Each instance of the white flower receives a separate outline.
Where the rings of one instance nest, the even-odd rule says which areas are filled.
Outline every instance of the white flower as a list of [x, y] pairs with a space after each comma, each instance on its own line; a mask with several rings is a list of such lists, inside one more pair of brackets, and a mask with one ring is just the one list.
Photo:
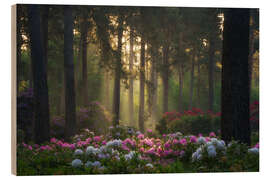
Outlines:
[[88, 162], [84, 165], [89, 168], [90, 167], [100, 167], [101, 165], [102, 164], [98, 161], [93, 162], [89, 161], [86, 161]]
[[135, 153], [136, 152], [132, 151], [130, 152], [124, 156], [126, 160], [130, 160], [134, 157]]
[[197, 143], [200, 144], [205, 144], [206, 142], [205, 138], [204, 137], [200, 137], [197, 139]]
[[255, 154], [259, 154], [259, 149], [255, 147], [253, 148], [248, 149], [248, 153]]
[[216, 148], [212, 145], [207, 147], [208, 156], [211, 157], [215, 157], [216, 155]]
[[101, 166], [101, 163], [98, 161], [96, 161], [92, 163], [92, 166], [99, 167]]
[[93, 154], [94, 155], [95, 155], [101, 152], [100, 151], [98, 148], [94, 148], [93, 146], [88, 146], [86, 150], [86, 154], [89, 155]]
[[76, 159], [74, 160], [73, 160], [71, 164], [73, 168], [74, 167], [77, 168], [77, 167], [81, 167], [83, 164], [81, 160], [80, 159]]
[[225, 143], [222, 139], [220, 142], [219, 140], [216, 144], [216, 148], [220, 150], [224, 150], [225, 148]]
[[116, 154], [115, 159], [118, 161], [120, 161], [120, 157], [117, 155]]
[[83, 155], [83, 151], [80, 149], [76, 149], [74, 153], [74, 155]]
[[199, 160], [201, 160], [202, 156], [200, 152], [199, 154], [197, 150], [196, 153], [195, 151], [192, 155], [192, 162]]
[[219, 141], [218, 140], [217, 138], [211, 138], [211, 142], [216, 145]]
[[101, 153], [99, 155], [98, 153], [98, 158], [101, 159], [105, 159], [107, 156], [105, 154]]
[[112, 140], [107, 142], [106, 144], [106, 148], [115, 147], [121, 147], [122, 145], [122, 140], [118, 139], [120, 140], [115, 139], [117, 140]]
[[147, 163], [146, 166], [146, 167], [153, 168], [153, 165], [151, 163]]

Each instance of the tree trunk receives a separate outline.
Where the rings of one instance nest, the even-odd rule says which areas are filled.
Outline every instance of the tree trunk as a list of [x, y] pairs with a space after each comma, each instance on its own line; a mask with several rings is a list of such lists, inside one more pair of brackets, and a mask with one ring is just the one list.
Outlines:
[[201, 85], [201, 79], [200, 75], [201, 77], [200, 70], [200, 63], [198, 58], [197, 70], [197, 74], [198, 72], [197, 77], [198, 75], [197, 80], [197, 107], [200, 108], [201, 106], [200, 90], [201, 88], [200, 89]]
[[116, 56], [116, 65], [115, 74], [114, 87], [113, 106], [113, 115], [114, 115], [113, 120], [114, 126], [119, 125], [120, 111], [120, 84], [121, 72], [122, 64], [121, 60], [122, 50], [122, 45], [123, 27], [123, 17], [124, 16], [120, 15], [118, 21], [118, 46]]
[[179, 85], [179, 101], [178, 99], [179, 107], [178, 107], [180, 114], [183, 110], [183, 67], [182, 63], [179, 63], [178, 77]]
[[157, 112], [157, 90], [158, 84], [157, 73], [156, 60], [153, 60], [151, 68], [151, 79], [152, 85], [153, 86], [152, 89], [151, 93], [150, 91], [148, 92], [152, 94], [151, 96], [152, 100], [151, 107], [152, 126], [152, 129], [155, 129], [156, 128]]
[[144, 133], [144, 96], [145, 78], [145, 44], [144, 37], [142, 37], [141, 40], [141, 47], [140, 64], [140, 93], [139, 110], [139, 128], [142, 133]]
[[208, 71], [208, 84], [209, 88], [208, 105], [208, 110], [213, 111], [214, 95], [214, 62], [215, 64], [214, 60], [215, 46], [214, 41], [212, 35], [210, 35], [210, 41], [209, 54]]
[[82, 38], [82, 87], [83, 105], [86, 106], [87, 106], [89, 102], [88, 101], [88, 91], [87, 68], [87, 44], [88, 46], [87, 39], [87, 34], [88, 28], [87, 21], [87, 17], [88, 16], [84, 15], [82, 25], [82, 30], [81, 34]]
[[65, 121], [66, 119], [65, 126], [65, 138], [68, 139], [75, 134], [76, 130], [76, 106], [75, 102], [74, 71], [74, 66], [73, 57], [74, 59], [73, 50], [73, 24], [72, 7], [70, 6], [65, 6], [64, 9], [64, 60], [65, 82]]
[[49, 6], [47, 5], [41, 7], [43, 7], [43, 8], [41, 20], [42, 33], [43, 41], [44, 55], [45, 69], [47, 73], [48, 59], [48, 20], [49, 10]]
[[192, 106], [193, 96], [194, 78], [194, 74], [195, 58], [195, 54], [191, 56], [192, 60], [191, 64], [190, 79], [190, 87], [189, 102], [189, 110], [191, 110], [193, 105]]
[[135, 126], [134, 115], [134, 108], [133, 85], [133, 61], [134, 55], [133, 51], [134, 35], [133, 28], [131, 28], [130, 33], [130, 51], [129, 55], [130, 53], [129, 60], [129, 70], [131, 74], [129, 82], [129, 122], [130, 126], [134, 127]]
[[28, 5], [28, 17], [29, 21], [30, 39], [31, 48], [32, 70], [33, 74], [34, 96], [34, 137], [35, 143], [40, 144], [44, 142], [49, 140], [50, 127], [49, 122], [49, 101], [48, 94], [47, 77], [45, 69], [43, 46], [41, 36], [41, 32], [40, 11], [38, 5]]
[[222, 108], [221, 131], [221, 135], [224, 140], [228, 142], [232, 139], [237, 140], [244, 143], [250, 144], [250, 133], [249, 110], [249, 94], [250, 90], [249, 83], [249, 64], [248, 60], [249, 54], [249, 9], [227, 9], [224, 16], [225, 21], [224, 22], [223, 43], [222, 72]]
[[163, 46], [163, 73], [162, 77], [163, 83], [163, 113], [168, 112], [168, 100], [169, 84], [169, 67], [168, 60], [169, 46], [167, 45], [166, 44], [164, 48]]

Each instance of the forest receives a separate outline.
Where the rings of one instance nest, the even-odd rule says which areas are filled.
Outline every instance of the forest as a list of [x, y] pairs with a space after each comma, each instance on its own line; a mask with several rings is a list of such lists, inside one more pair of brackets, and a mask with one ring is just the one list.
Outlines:
[[17, 90], [17, 175], [35, 175], [48, 174], [149, 173], [204, 172], [259, 171], [259, 9], [231, 8], [152, 7], [117, 6], [55, 5], [38, 5], [18, 4], [16, 8]]

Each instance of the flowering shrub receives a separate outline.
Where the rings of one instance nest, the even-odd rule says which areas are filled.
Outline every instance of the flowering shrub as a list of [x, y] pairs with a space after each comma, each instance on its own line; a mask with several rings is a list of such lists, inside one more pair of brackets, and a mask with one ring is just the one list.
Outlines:
[[[105, 107], [98, 102], [91, 102], [88, 107], [83, 107], [79, 108], [76, 112], [77, 128], [78, 132], [83, 129], [87, 128], [100, 134], [105, 133], [105, 129], [106, 131], [110, 125], [111, 125], [112, 121], [110, 114], [105, 108]], [[64, 116], [57, 116], [53, 118], [51, 122], [51, 126], [52, 132], [51, 131], [52, 136], [60, 138], [64, 137], [64, 129], [65, 121]]]
[[207, 111], [206, 113], [201, 110], [197, 108], [192, 108], [192, 110], [186, 111], [182, 113], [176, 112], [177, 111], [167, 112], [165, 113], [157, 126], [157, 130], [161, 133], [175, 132], [178, 131], [182, 132], [186, 134], [196, 134], [201, 133], [206, 134], [212, 131], [218, 132], [218, 131], [220, 124], [220, 113], [214, 113], [210, 111]]
[[259, 143], [252, 147], [248, 147], [245, 145], [233, 142], [227, 145], [212, 132], [207, 137], [200, 134], [197, 136], [186, 136], [179, 132], [163, 135], [155, 138], [139, 132], [133, 134], [129, 134], [127, 138], [117, 139], [109, 134], [103, 135], [97, 135], [85, 128], [81, 134], [75, 135], [69, 143], [52, 137], [49, 143], [39, 145], [22, 143], [18, 145], [18, 175], [43, 174], [85, 174], [108, 173], [148, 173], [171, 172], [188, 172], [233, 171], [258, 171], [259, 153]]

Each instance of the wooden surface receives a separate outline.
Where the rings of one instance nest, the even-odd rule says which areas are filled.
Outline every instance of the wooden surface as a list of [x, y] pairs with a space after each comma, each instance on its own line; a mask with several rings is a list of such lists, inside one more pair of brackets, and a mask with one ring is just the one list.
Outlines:
[[11, 145], [11, 170], [12, 174], [16, 175], [16, 109], [16, 76], [17, 72], [16, 65], [16, 50], [17, 52], [16, 45], [16, 5], [12, 5], [11, 10], [11, 69], [11, 95], [11, 120]]

